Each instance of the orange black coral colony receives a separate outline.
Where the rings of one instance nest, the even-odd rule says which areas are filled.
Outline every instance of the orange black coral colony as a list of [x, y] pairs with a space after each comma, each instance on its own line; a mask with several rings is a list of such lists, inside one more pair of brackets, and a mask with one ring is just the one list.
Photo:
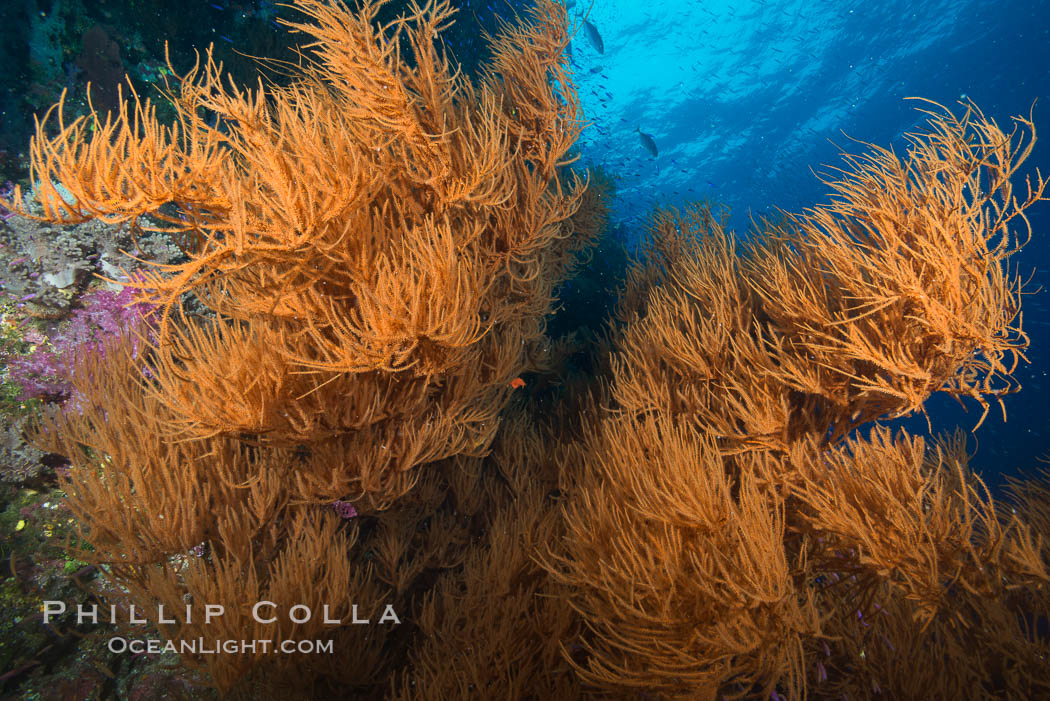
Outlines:
[[[1041, 178], [1016, 193], [1009, 182], [1035, 137], [1029, 119], [1008, 135], [970, 106], [959, 116], [937, 109], [904, 158], [874, 147], [833, 183], [834, 203], [766, 227], [752, 244], [739, 244], [708, 207], [655, 214], [643, 256], [631, 271], [609, 341], [608, 382], [551, 421], [511, 397], [514, 377], [550, 363], [543, 331], [555, 287], [604, 226], [603, 187], [567, 167], [582, 123], [564, 56], [569, 37], [564, 6], [549, 1], [493, 39], [493, 61], [476, 86], [458, 76], [435, 40], [453, 12], [441, 1], [378, 28], [373, 1], [354, 13], [319, 0], [301, 0], [312, 56], [289, 87], [228, 88], [210, 57], [183, 78], [173, 95], [180, 121], [164, 128], [137, 96], [114, 121], [44, 124], [33, 143], [33, 167], [46, 217], [58, 221], [151, 219], [181, 241], [186, 259], [129, 282], [160, 309], [148, 353], [131, 353], [136, 331], [78, 362], [73, 407], [43, 424], [41, 438], [73, 463], [65, 484], [93, 561], [106, 567], [116, 600], [178, 612], [189, 601], [226, 605], [222, 619], [159, 625], [169, 639], [334, 639], [332, 656], [183, 655], [219, 688], [252, 697], [309, 698], [334, 689], [363, 698], [648, 698], [1036, 696], [1047, 693], [1047, 518], [1042, 484], [1017, 484], [1018, 508], [1007, 515], [969, 471], [961, 440], [930, 446], [908, 435], [857, 429], [880, 417], [917, 411], [935, 390], [973, 397], [984, 404], [1010, 389], [1009, 374], [1027, 343], [1018, 322], [1021, 289], [1006, 264], [1027, 233], [1024, 210], [1043, 196]], [[398, 611], [399, 626], [254, 621], [250, 604], [265, 599], [285, 610], [300, 603], [349, 622], [352, 604]], [[326, 504], [353, 500], [362, 517], [344, 522]]]

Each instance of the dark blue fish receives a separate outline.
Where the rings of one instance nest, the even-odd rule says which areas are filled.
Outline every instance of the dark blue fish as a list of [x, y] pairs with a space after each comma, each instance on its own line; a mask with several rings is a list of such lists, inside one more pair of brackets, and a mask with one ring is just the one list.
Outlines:
[[596, 51], [600, 54], [604, 54], [604, 43], [597, 29], [589, 20], [584, 20], [584, 27], [588, 40]]
[[643, 146], [654, 158], [658, 157], [658, 149], [654, 139], [651, 135], [640, 131], [640, 127], [636, 129], [640, 137], [640, 140]]

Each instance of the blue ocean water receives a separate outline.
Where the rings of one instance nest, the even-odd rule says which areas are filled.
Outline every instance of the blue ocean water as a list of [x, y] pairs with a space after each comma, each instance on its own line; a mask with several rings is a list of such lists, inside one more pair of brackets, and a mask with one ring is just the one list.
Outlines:
[[[793, 213], [826, 200], [827, 187], [816, 176], [841, 163], [840, 152], [862, 153], [865, 141], [902, 151], [903, 136], [925, 122], [918, 96], [960, 111], [959, 101], [970, 100], [1008, 131], [1012, 116], [1033, 114], [1037, 128], [1050, 136], [1050, 5], [1024, 0], [993, 3], [973, 1], [770, 0], [660, 1], [604, 1], [571, 4], [570, 14], [591, 24], [601, 38], [599, 45], [583, 26], [573, 41], [572, 56], [582, 107], [590, 123], [581, 140], [582, 159], [606, 167], [616, 179], [615, 222], [626, 241], [636, 240], [650, 211], [657, 205], [680, 205], [703, 197], [729, 206], [731, 226], [740, 234], [751, 228], [751, 218], [775, 214], [777, 207]], [[1015, 373], [1023, 391], [1004, 399], [1007, 421], [996, 406], [969, 442], [978, 453], [972, 464], [989, 483], [998, 483], [1003, 475], [1038, 466], [1038, 457], [1049, 453], [1050, 411], [1045, 398], [1050, 386], [1050, 203], [1040, 203], [1031, 210], [1032, 242], [1014, 259], [1033, 294], [1024, 298], [1024, 329], [1031, 337], [1030, 362]], [[928, 405], [934, 432], [974, 427], [981, 414], [980, 406], [937, 396]], [[1050, 169], [1050, 140], [1039, 141], [1021, 176]], [[916, 417], [903, 422], [911, 431], [928, 434], [926, 418]], [[651, 136], [658, 155], [649, 150], [638, 131]]]
[[[864, 152], [864, 142], [903, 149], [906, 134], [921, 127], [925, 117], [908, 97], [923, 97], [960, 111], [959, 102], [970, 100], [1007, 128], [1013, 115], [1033, 113], [1037, 127], [1050, 136], [1050, 11], [1032, 2], [817, 2], [762, 0], [679, 2], [568, 0], [577, 30], [571, 61], [588, 125], [579, 144], [583, 165], [600, 166], [616, 180], [613, 234], [627, 245], [637, 241], [653, 208], [704, 199], [730, 207], [730, 225], [742, 236], [752, 227], [752, 219], [825, 203], [828, 189], [816, 175], [840, 164], [840, 151]], [[204, 0], [187, 4], [29, 0], [0, 5], [0, 20], [14, 29], [0, 46], [0, 125], [0, 174], [25, 181], [24, 157], [33, 115], [47, 109], [64, 89], [81, 96], [87, 83], [106, 73], [119, 82], [127, 72], [143, 91], [161, 82], [164, 39], [172, 39], [174, 68], [188, 71], [193, 51], [215, 41], [218, 55], [241, 81], [254, 76], [248, 55], [281, 56], [290, 40], [278, 19], [301, 19], [289, 5], [261, 0]], [[996, 405], [970, 441], [974, 466], [991, 485], [1035, 466], [1049, 451], [1043, 434], [1049, 427], [1045, 396], [1050, 387], [1050, 202], [1030, 210], [1033, 240], [1011, 263], [1027, 283], [1023, 325], [1032, 342], [1027, 361], [1014, 375], [1024, 389], [1005, 399], [1006, 421]], [[486, 51], [479, 28], [497, 31], [498, 17], [511, 21], [531, 0], [451, 0], [460, 12], [446, 40], [468, 75], [484, 62]], [[928, 404], [928, 417], [918, 416], [895, 422], [918, 434], [973, 428], [981, 414], [980, 406], [937, 396]], [[86, 571], [42, 548], [34, 559], [4, 550], [5, 582], [31, 577], [50, 582], [74, 580]], [[7, 651], [27, 647], [26, 655], [43, 657], [48, 650], [74, 673], [98, 663], [80, 648], [58, 648], [50, 637], [28, 645], [18, 631], [38, 630], [37, 619], [20, 616]], [[38, 509], [10, 501], [6, 533], [29, 544], [52, 538], [49, 500]], [[25, 679], [60, 694], [48, 665], [26, 659], [0, 670], [0, 696], [16, 698]], [[608, 290], [595, 284], [579, 294], [570, 323], [605, 321], [590, 303]], [[1050, 168], [1050, 139], [1040, 142], [1018, 179]], [[141, 673], [141, 659], [114, 666], [122, 680]], [[542, 391], [530, 375], [527, 386], [539, 414], [544, 410]], [[112, 691], [114, 674], [102, 664], [94, 684]], [[101, 29], [103, 49], [119, 49], [116, 60], [84, 40]], [[334, 503], [344, 519], [357, 518], [357, 510], [341, 498]], [[383, 8], [392, 15], [409, 3], [397, 1]], [[608, 268], [622, 267], [623, 259], [609, 255]], [[85, 110], [85, 102], [71, 97], [70, 109]], [[399, 643], [396, 663], [410, 659]], [[200, 559], [205, 550], [198, 544], [189, 554]], [[62, 580], [41, 573], [65, 571]]]

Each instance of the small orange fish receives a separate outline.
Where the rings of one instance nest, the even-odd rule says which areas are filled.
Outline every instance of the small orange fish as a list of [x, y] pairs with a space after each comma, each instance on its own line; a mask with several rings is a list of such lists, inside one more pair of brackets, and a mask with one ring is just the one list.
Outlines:
[[509, 382], [510, 388], [516, 389], [524, 387], [526, 384], [522, 378], [518, 377]]

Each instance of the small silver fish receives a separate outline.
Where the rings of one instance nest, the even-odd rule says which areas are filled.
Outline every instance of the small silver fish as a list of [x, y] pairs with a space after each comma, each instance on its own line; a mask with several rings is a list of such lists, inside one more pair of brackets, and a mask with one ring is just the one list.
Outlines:
[[640, 131], [640, 127], [636, 129], [640, 137], [640, 140], [643, 146], [654, 158], [658, 157], [658, 149], [654, 139], [651, 135]]
[[597, 29], [589, 20], [584, 20], [584, 27], [588, 40], [596, 51], [600, 54], [604, 54], [604, 43]]

